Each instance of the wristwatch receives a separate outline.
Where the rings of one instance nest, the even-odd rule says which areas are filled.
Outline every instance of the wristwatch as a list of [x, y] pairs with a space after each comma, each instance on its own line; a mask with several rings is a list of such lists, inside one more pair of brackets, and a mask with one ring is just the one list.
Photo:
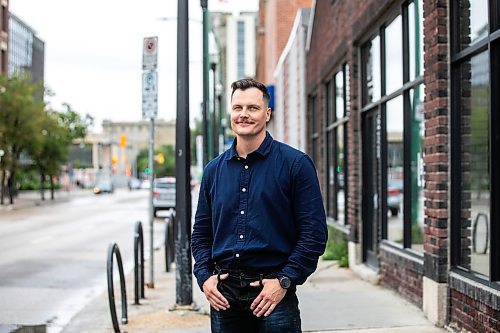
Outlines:
[[292, 283], [291, 282], [290, 278], [284, 275], [282, 275], [278, 277], [278, 278], [280, 285], [283, 289], [288, 289], [290, 288]]

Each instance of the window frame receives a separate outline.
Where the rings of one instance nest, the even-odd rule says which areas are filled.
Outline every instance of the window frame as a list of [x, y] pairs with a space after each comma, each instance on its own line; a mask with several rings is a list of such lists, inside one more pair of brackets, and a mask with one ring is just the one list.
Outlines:
[[477, 273], [461, 265], [461, 234], [462, 228], [461, 223], [451, 223], [451, 249], [450, 260], [453, 271], [500, 291], [500, 266], [498, 262], [500, 258], [500, 206], [500, 174], [491, 171], [500, 167], [500, 126], [495, 124], [500, 124], [500, 101], [493, 97], [495, 93], [500, 91], [500, 4], [495, 0], [488, 0], [489, 19], [488, 24], [488, 35], [461, 50], [460, 45], [460, 4], [451, 1], [449, 11], [451, 25], [450, 34], [450, 94], [450, 105], [451, 109], [450, 122], [450, 139], [451, 143], [450, 152], [451, 174], [450, 197], [450, 221], [461, 221], [462, 192], [461, 187], [462, 178], [461, 157], [462, 149], [461, 130], [461, 103], [460, 82], [456, 78], [460, 76], [460, 66], [482, 52], [487, 52], [489, 59], [489, 145], [490, 163], [489, 167], [490, 173], [490, 202], [489, 235], [490, 243], [489, 266], [489, 275]]
[[[348, 139], [347, 126], [349, 120], [348, 85], [349, 65], [344, 61], [341, 65], [334, 70], [333, 74], [329, 75], [328, 79], [323, 85], [323, 90], [325, 94], [324, 112], [326, 121], [324, 130], [325, 134], [326, 155], [325, 162], [326, 207], [327, 217], [339, 225], [344, 226], [348, 226], [348, 217], [347, 210], [348, 204], [347, 200], [348, 182]], [[339, 188], [338, 179], [338, 174], [335, 167], [338, 163], [337, 157], [338, 157], [337, 145], [338, 139], [338, 128], [343, 127], [342, 139], [343, 143], [344, 165], [343, 170], [344, 184], [343, 188], [344, 194], [344, 205], [343, 203], [344, 216], [341, 222], [338, 217], [339, 206], [338, 197]], [[338, 74], [342, 74], [342, 84], [343, 114], [341, 118], [337, 118], [337, 84], [336, 79]], [[333, 188], [333, 193], [331, 193], [330, 184], [330, 175], [329, 171], [330, 163], [332, 159], [334, 166], [334, 170], [333, 175], [334, 179]], [[333, 216], [330, 215], [330, 205], [333, 205]]]
[[[381, 170], [379, 182], [381, 186], [378, 196], [378, 202], [377, 213], [380, 217], [381, 227], [380, 234], [381, 240], [396, 248], [404, 250], [418, 257], [423, 257], [423, 252], [412, 249], [411, 228], [411, 191], [405, 190], [411, 188], [411, 157], [409, 153], [411, 148], [411, 121], [410, 112], [411, 106], [410, 91], [424, 85], [423, 69], [419, 75], [410, 81], [410, 69], [408, 15], [408, 7], [415, 0], [400, 1], [398, 5], [384, 17], [372, 32], [361, 44], [360, 66], [362, 70], [361, 74], [362, 114], [376, 109], [380, 113], [381, 121]], [[387, 153], [388, 147], [386, 117], [386, 103], [401, 95], [403, 99], [403, 182], [404, 189], [403, 204], [403, 244], [388, 240], [388, 232], [387, 228], [388, 222], [387, 213]], [[401, 14], [403, 56], [402, 86], [386, 95], [386, 50], [385, 29]], [[380, 71], [381, 97], [375, 101], [368, 102], [367, 75], [366, 66], [369, 55], [369, 49], [365, 46], [378, 36], [380, 43], [379, 47], [380, 53]], [[421, 57], [425, 57], [422, 52]], [[423, 20], [423, 12], [421, 16]]]

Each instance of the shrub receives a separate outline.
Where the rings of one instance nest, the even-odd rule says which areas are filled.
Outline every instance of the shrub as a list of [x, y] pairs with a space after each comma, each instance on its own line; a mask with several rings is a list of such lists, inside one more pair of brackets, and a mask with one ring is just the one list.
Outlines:
[[328, 240], [326, 246], [325, 252], [322, 257], [323, 260], [334, 260], [338, 261], [340, 267], [348, 267], [348, 254], [347, 243], [344, 237], [343, 233], [337, 230], [332, 227], [328, 227]]

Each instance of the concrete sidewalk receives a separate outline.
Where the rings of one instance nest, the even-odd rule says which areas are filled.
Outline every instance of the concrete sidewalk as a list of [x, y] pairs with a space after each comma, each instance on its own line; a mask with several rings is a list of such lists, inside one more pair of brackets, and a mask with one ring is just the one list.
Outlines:
[[51, 200], [51, 195], [50, 190], [45, 190], [45, 200], [41, 200], [41, 196], [40, 191], [20, 191], [18, 196], [14, 198], [14, 202], [12, 205], [8, 204], [9, 200], [7, 196], [4, 199], [4, 205], [0, 205], [0, 215], [3, 212], [15, 211], [24, 209], [63, 203], [71, 200], [71, 199], [93, 194], [91, 189], [82, 189], [75, 187], [69, 191], [61, 190], [56, 190], [54, 196], [54, 200]]
[[[318, 269], [308, 280], [305, 285], [298, 287], [298, 293], [302, 317], [302, 329], [306, 332], [392, 333], [435, 333], [446, 331], [435, 327], [424, 317], [422, 311], [393, 292], [361, 280], [348, 269], [339, 268], [334, 261], [320, 261]], [[208, 303], [197, 286], [193, 285], [193, 295], [198, 311], [169, 311], [175, 305], [175, 272], [165, 273], [163, 250], [156, 250], [155, 255], [155, 289], [145, 289], [146, 299], [141, 300], [141, 305], [134, 305], [133, 274], [128, 274], [126, 280], [127, 286], [128, 324], [119, 326], [123, 332], [134, 333], [158, 333], [162, 332], [183, 333], [210, 333], [209, 312]], [[63, 329], [62, 333], [106, 333], [113, 332], [107, 295], [106, 291], [75, 316], [71, 320]], [[116, 306], [118, 318], [122, 317], [119, 301], [119, 289], [117, 281], [115, 287]], [[146, 266], [146, 279], [149, 271]]]

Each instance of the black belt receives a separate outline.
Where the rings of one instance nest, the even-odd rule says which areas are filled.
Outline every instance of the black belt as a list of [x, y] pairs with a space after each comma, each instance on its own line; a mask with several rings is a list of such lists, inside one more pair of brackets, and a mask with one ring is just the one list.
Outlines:
[[257, 273], [249, 271], [236, 269], [227, 269], [216, 266], [214, 273], [217, 274], [218, 279], [219, 283], [221, 280], [220, 275], [225, 274], [229, 274], [229, 277], [235, 279], [257, 281], [257, 279], [262, 287], [262, 281], [264, 279], [270, 279], [277, 278], [279, 272], [265, 273]]

